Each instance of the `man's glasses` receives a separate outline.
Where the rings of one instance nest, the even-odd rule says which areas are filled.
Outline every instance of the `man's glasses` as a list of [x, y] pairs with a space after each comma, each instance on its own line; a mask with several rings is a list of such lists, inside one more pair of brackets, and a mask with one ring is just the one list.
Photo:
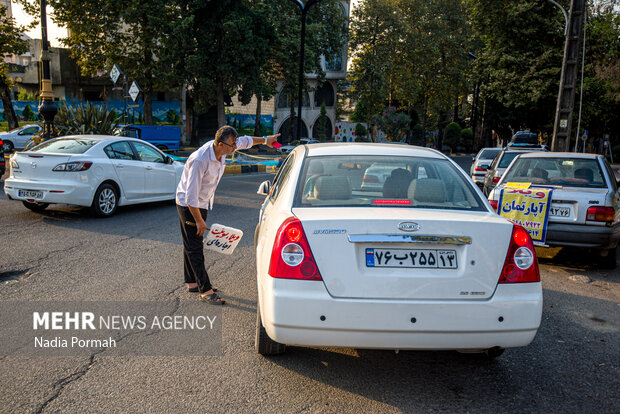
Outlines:
[[222, 141], [221, 143], [234, 149], [235, 147], [236, 149], [236, 140], [232, 145]]

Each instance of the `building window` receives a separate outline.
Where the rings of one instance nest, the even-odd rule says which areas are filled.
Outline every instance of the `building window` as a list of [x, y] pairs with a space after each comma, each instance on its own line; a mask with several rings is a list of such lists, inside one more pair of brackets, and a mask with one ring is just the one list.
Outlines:
[[317, 89], [314, 94], [314, 101], [315, 107], [320, 107], [324, 103], [326, 107], [330, 107], [334, 106], [334, 91], [332, 86], [329, 82], [325, 82], [322, 86]]
[[[278, 97], [278, 104], [277, 108], [280, 109], [290, 109], [290, 101], [287, 94], [283, 93], [281, 93]], [[309, 97], [308, 93], [304, 90], [304, 98], [302, 102], [302, 107], [308, 107], [309, 105]], [[294, 105], [294, 109], [298, 107], [298, 101], [295, 101]]]

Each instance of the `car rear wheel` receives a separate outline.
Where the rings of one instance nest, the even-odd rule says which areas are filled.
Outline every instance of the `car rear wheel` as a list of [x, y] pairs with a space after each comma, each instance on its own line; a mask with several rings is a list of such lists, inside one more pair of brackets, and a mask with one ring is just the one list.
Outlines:
[[91, 211], [98, 217], [109, 217], [114, 214], [118, 206], [118, 198], [119, 198], [117, 189], [112, 185], [108, 183], [103, 183], [96, 191], [91, 207]]
[[277, 342], [272, 340], [268, 335], [264, 327], [263, 326], [260, 311], [260, 305], [261, 304], [257, 303], [257, 316], [256, 323], [255, 346], [256, 352], [262, 355], [275, 355], [283, 353], [286, 349], [286, 345]]
[[30, 202], [24, 201], [23, 202], [24, 206], [32, 211], [37, 212], [41, 212], [46, 209], [49, 205], [49, 203]]
[[14, 145], [11, 141], [5, 140], [3, 142], [3, 149], [5, 153], [12, 153], [14, 149]]

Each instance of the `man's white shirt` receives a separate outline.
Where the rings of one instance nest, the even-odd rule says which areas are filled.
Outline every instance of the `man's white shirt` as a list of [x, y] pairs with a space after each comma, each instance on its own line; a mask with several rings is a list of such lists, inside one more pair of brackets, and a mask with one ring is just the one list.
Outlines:
[[[216, 159], [213, 147], [215, 141], [211, 140], [190, 155], [186, 162], [176, 193], [176, 204], [183, 206], [188, 206], [205, 209], [212, 209], [214, 196], [218, 184], [224, 172], [226, 155], [223, 155], [220, 160]], [[246, 149], [252, 147], [254, 140], [248, 136], [239, 136], [236, 141], [237, 149]]]

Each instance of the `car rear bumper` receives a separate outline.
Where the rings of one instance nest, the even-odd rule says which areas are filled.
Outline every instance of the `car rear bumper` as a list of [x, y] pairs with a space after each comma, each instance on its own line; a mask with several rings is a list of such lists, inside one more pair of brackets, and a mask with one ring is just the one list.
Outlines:
[[504, 348], [526, 346], [532, 341], [540, 324], [542, 311], [542, 283], [499, 285], [493, 297], [487, 300], [429, 301], [361, 299], [336, 299], [330, 296], [322, 282], [275, 279], [268, 277], [261, 296], [261, 316], [268, 335], [274, 340], [289, 345], [346, 347], [384, 349], [482, 350], [497, 346]]
[[25, 201], [31, 201], [33, 199], [19, 195], [19, 190], [28, 190], [41, 191], [44, 195], [40, 198], [34, 199], [34, 201], [42, 203], [54, 203], [69, 204], [83, 206], [90, 206], [92, 203], [94, 192], [90, 185], [76, 181], [52, 183], [39, 182], [15, 179], [6, 179], [4, 187], [5, 194], [11, 199]]
[[578, 247], [607, 249], [617, 246], [620, 239], [620, 223], [613, 226], [602, 226], [588, 225], [570, 224], [548, 223], [548, 227], [546, 235], [546, 244], [552, 246]]

